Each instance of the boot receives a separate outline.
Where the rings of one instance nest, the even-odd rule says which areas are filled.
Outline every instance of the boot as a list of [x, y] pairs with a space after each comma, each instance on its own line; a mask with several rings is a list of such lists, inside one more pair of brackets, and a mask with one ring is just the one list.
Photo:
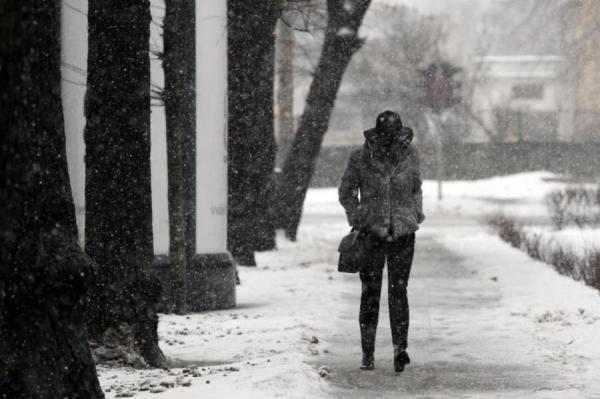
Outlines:
[[363, 354], [362, 361], [360, 368], [362, 370], [373, 370], [374, 368], [374, 357], [372, 353], [370, 354]]
[[370, 370], [374, 369], [374, 356], [375, 344], [376, 326], [368, 328], [361, 325], [361, 346], [363, 355], [361, 364], [360, 369], [365, 370]]
[[395, 372], [399, 373], [405, 370], [405, 365], [410, 363], [410, 359], [408, 355], [405, 350], [395, 349], [394, 352], [394, 366]]

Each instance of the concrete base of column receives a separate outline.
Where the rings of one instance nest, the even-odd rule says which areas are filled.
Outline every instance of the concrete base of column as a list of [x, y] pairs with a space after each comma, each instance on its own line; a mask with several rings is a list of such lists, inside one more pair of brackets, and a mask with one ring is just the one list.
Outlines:
[[155, 255], [152, 267], [152, 271], [161, 284], [161, 293], [157, 309], [158, 313], [173, 313], [175, 308], [174, 289], [173, 284], [174, 278], [170, 259], [168, 255]]
[[[192, 312], [232, 308], [236, 306], [236, 272], [234, 260], [228, 252], [218, 254], [198, 254], [194, 256], [192, 262], [188, 264], [187, 283], [187, 311]], [[162, 291], [158, 311], [164, 313], [173, 313], [175, 308], [175, 300], [176, 288], [170, 258], [166, 255], [157, 255], [154, 262], [153, 271], [162, 284]]]
[[235, 307], [236, 303], [236, 270], [234, 261], [230, 254], [228, 253], [206, 254], [196, 254], [191, 265], [188, 265], [188, 310], [192, 312], [209, 310], [226, 309]]

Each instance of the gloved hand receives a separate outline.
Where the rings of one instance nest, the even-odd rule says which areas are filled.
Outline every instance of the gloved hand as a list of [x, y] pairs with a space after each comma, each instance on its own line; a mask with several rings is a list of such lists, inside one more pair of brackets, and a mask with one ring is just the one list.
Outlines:
[[383, 240], [387, 241], [391, 241], [392, 237], [390, 233], [390, 230], [388, 226], [372, 226], [371, 230], [376, 236]]
[[392, 235], [391, 236], [391, 240], [389, 241], [395, 241], [399, 239], [402, 235], [400, 231], [394, 231]]
[[366, 227], [367, 219], [367, 213], [365, 209], [362, 205], [358, 205], [355, 212], [353, 216], [351, 225], [356, 229], [360, 229]]

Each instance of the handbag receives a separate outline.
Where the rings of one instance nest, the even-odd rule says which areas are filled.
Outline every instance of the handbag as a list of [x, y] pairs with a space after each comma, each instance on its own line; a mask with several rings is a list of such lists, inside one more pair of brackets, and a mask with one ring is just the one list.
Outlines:
[[350, 233], [343, 237], [338, 248], [339, 255], [338, 264], [338, 272], [351, 273], [357, 273], [361, 268], [366, 258], [365, 236], [361, 230], [357, 230], [353, 228]]

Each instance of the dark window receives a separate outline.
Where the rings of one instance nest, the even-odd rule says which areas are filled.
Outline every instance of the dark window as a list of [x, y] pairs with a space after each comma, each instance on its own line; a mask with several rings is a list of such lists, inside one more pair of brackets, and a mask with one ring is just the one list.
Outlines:
[[520, 85], [516, 85], [512, 87], [512, 97], [516, 99], [542, 99], [544, 95], [544, 86], [541, 84], [522, 84]]

